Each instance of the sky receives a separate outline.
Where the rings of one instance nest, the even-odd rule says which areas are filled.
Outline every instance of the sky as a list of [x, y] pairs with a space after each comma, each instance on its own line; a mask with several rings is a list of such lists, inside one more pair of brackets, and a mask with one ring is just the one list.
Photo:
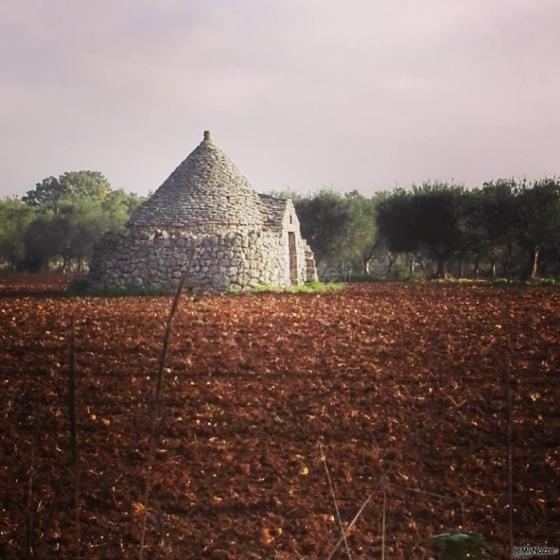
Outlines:
[[326, 187], [341, 191], [357, 190], [367, 194], [430, 180], [453, 181], [471, 187], [493, 178], [551, 176], [560, 174], [560, 2], [553, 0], [190, 0], [0, 0], [0, 196], [23, 194], [43, 178], [70, 170], [89, 169], [101, 171], [114, 186], [142, 194], [155, 190], [200, 141], [206, 128], [259, 192], [290, 190], [306, 193]]

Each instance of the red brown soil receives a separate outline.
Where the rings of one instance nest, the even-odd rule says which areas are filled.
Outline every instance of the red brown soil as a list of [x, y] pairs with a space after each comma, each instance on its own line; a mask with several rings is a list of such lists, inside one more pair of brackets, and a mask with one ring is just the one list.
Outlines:
[[36, 273], [22, 273], [2, 272], [0, 275], [0, 297], [14, 296], [19, 295], [55, 295], [60, 293], [66, 289], [72, 281], [84, 278], [84, 274], [76, 273], [71, 273], [63, 274], [54, 272]]
[[[146, 558], [273, 559], [326, 558], [340, 535], [318, 444], [324, 447], [343, 521], [348, 524], [369, 494], [372, 498], [347, 541], [355, 559], [380, 558], [383, 492], [386, 488], [386, 556], [392, 559], [432, 558], [426, 538], [452, 528], [474, 529], [496, 548], [495, 558], [509, 557], [506, 378], [511, 373], [514, 544], [560, 544], [560, 291], [551, 288], [505, 289], [477, 286], [375, 284], [349, 286], [343, 293], [183, 297], [176, 317], [164, 383], [162, 420], [154, 469]], [[33, 513], [32, 541], [36, 558], [75, 558], [67, 406], [69, 316], [75, 316], [78, 376], [78, 435], [80, 451], [82, 557], [96, 559], [137, 558], [143, 510], [142, 498], [149, 427], [149, 409], [170, 297], [77, 298], [35, 297], [0, 297], [0, 558], [24, 558], [25, 520]], [[335, 558], [347, 558], [342, 547]]]

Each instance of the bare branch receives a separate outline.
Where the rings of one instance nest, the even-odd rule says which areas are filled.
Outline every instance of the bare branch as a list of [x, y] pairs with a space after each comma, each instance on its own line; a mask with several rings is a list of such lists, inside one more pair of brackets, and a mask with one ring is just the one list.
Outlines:
[[321, 460], [323, 463], [329, 486], [330, 491], [333, 501], [338, 524], [342, 533], [342, 537], [349, 560], [352, 560], [352, 556], [349, 547], [346, 536], [346, 533], [341, 519], [335, 493], [334, 488], [328, 467], [325, 454], [321, 443], [319, 443], [319, 447], [321, 454]]
[[[365, 501], [360, 508], [345, 531], [345, 535], [348, 536], [367, 505], [371, 499], [371, 494]], [[331, 560], [336, 552], [340, 546], [344, 541], [344, 536], [341, 536], [337, 542], [335, 546], [326, 560]]]
[[[513, 551], [514, 541], [513, 505], [513, 475], [512, 452], [512, 406], [511, 383], [511, 363], [509, 357], [506, 362], [505, 375], [505, 391], [507, 419], [507, 454], [508, 476], [507, 485], [508, 483], [508, 502], [509, 524], [509, 531], [510, 551]], [[512, 348], [511, 343], [508, 336], [508, 348]]]
[[385, 560], [385, 545], [386, 523], [386, 487], [384, 484], [383, 491], [383, 496], [382, 519], [382, 525], [381, 546], [381, 560]]
[[74, 507], [74, 522], [76, 554], [76, 558], [80, 557], [81, 534], [80, 521], [80, 488], [79, 453], [77, 437], [77, 413], [76, 390], [77, 381], [76, 378], [76, 360], [74, 319], [72, 315], [69, 325], [69, 371], [68, 406], [70, 429], [70, 440], [71, 462], [73, 473], [74, 493], [73, 497]]
[[155, 457], [155, 453], [160, 411], [160, 407], [163, 379], [169, 344], [172, 333], [173, 320], [178, 309], [181, 296], [187, 277], [190, 264], [192, 257], [192, 253], [188, 258], [186, 264], [186, 270], [181, 279], [174, 297], [167, 321], [160, 357], [157, 375], [156, 388], [153, 405], [151, 424], [149, 438], [149, 448], [146, 463], [145, 485], [143, 499], [144, 512], [142, 524], [142, 528], [139, 553], [139, 560], [143, 560], [148, 514], [148, 510], [151, 486], [151, 478]]

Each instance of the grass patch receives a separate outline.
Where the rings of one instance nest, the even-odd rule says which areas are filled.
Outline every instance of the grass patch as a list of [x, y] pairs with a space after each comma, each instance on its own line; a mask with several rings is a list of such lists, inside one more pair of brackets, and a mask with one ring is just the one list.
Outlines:
[[560, 280], [559, 278], [551, 277], [547, 277], [545, 278], [541, 278], [536, 280], [536, 285], [549, 286], [560, 286]]
[[286, 287], [282, 287], [266, 285], [262, 285], [251, 288], [247, 291], [251, 293], [317, 293], [338, 292], [343, 290], [345, 286], [345, 283], [339, 282], [327, 282], [313, 281], [301, 285], [297, 285]]
[[[158, 296], [169, 295], [173, 290], [156, 289], [147, 287], [139, 288], [132, 287], [122, 288], [111, 287], [99, 289], [91, 289], [84, 278], [70, 283], [64, 295], [72, 296], [105, 297], [148, 296]], [[269, 285], [261, 285], [244, 289], [237, 287], [230, 287], [224, 291], [229, 294], [252, 293], [315, 293], [338, 292], [344, 289], [345, 284], [341, 282], [325, 282], [315, 281], [299, 285], [286, 287], [282, 287]], [[210, 290], [206, 293], [216, 293]]]
[[516, 279], [498, 278], [492, 280], [489, 284], [492, 287], [514, 287], [519, 288], [542, 287], [560, 287], [560, 279], [555, 277], [545, 277], [541, 278], [538, 278], [528, 281]]

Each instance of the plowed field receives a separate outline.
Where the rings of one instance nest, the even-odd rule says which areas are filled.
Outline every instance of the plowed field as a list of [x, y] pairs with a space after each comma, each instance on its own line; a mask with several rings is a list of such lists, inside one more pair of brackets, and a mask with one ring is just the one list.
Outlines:
[[[146, 558], [272, 559], [327, 558], [341, 535], [319, 446], [324, 450], [342, 520], [347, 526], [366, 499], [372, 496], [347, 540], [353, 559], [381, 558], [383, 498], [385, 494], [387, 559], [432, 558], [426, 538], [448, 529], [463, 528], [479, 531], [496, 550], [493, 558], [509, 557], [507, 383], [510, 378], [514, 544], [560, 545], [560, 291], [549, 288], [516, 289], [430, 284], [349, 285], [342, 293], [184, 296], [175, 319], [163, 385], [162, 418], [156, 448], [146, 550]], [[69, 360], [68, 321], [74, 315], [78, 382], [77, 408], [80, 479], [81, 557], [96, 559], [137, 558], [144, 509], [143, 498], [151, 404], [170, 297], [85, 298], [26, 295], [14, 288], [9, 297], [0, 297], [0, 558], [25, 558], [26, 541], [36, 558], [76, 558], [67, 397]], [[333, 558], [349, 557], [343, 545]]]

